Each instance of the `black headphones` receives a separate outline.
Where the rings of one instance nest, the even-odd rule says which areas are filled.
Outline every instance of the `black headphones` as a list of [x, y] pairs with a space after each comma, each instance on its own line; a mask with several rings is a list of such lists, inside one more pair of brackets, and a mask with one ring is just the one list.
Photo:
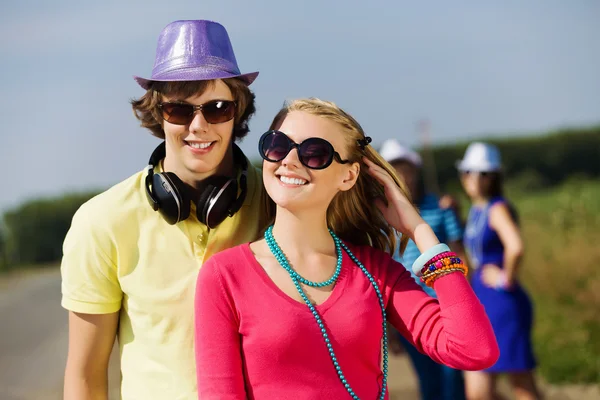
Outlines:
[[[238, 188], [237, 179], [219, 175], [213, 175], [203, 181], [204, 187], [196, 205], [197, 219], [211, 229], [219, 225], [227, 216], [232, 217], [242, 206], [247, 194], [247, 174], [248, 164], [246, 158], [241, 150], [237, 145], [233, 144], [234, 161], [243, 167], [239, 185], [241, 192], [237, 198]], [[147, 198], [153, 209], [159, 212], [168, 223], [172, 225], [189, 218], [191, 200], [189, 194], [189, 190], [179, 177], [172, 172], [154, 173], [154, 168], [166, 155], [165, 142], [162, 142], [153, 152], [149, 160], [145, 182]]]

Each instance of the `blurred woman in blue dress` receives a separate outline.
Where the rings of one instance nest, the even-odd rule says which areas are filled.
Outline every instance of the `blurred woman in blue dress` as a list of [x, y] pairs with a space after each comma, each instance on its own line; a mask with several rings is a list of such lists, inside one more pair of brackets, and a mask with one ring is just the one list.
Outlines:
[[500, 357], [496, 364], [487, 370], [465, 372], [465, 382], [467, 399], [501, 399], [495, 389], [497, 375], [508, 374], [516, 400], [541, 399], [540, 395], [535, 383], [534, 374], [536, 363], [532, 349], [531, 336], [533, 321], [533, 307], [528, 295], [518, 280], [518, 271], [524, 247], [515, 210], [502, 193], [503, 188], [501, 158], [498, 149], [493, 145], [477, 142], [469, 145], [463, 158], [458, 164], [462, 185], [472, 204], [465, 227], [464, 244], [469, 257], [472, 274], [472, 288], [484, 306], [494, 329], [500, 349]]

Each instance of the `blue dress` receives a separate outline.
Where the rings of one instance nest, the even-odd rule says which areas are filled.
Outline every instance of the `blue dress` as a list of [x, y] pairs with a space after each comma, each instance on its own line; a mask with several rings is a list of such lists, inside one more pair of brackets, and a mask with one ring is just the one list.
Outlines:
[[500, 356], [496, 364], [484, 371], [492, 373], [521, 372], [534, 369], [536, 364], [531, 343], [531, 333], [533, 322], [533, 308], [529, 297], [522, 287], [517, 283], [509, 290], [498, 290], [485, 286], [482, 280], [482, 266], [486, 264], [495, 264], [503, 269], [503, 258], [504, 248], [496, 232], [489, 226], [489, 211], [492, 205], [502, 202], [507, 203], [503, 197], [495, 197], [487, 205], [480, 207], [473, 206], [469, 213], [464, 236], [464, 243], [471, 262], [470, 267], [475, 270], [472, 279], [472, 286], [475, 293], [483, 305], [490, 320], [497, 339], [500, 350]]

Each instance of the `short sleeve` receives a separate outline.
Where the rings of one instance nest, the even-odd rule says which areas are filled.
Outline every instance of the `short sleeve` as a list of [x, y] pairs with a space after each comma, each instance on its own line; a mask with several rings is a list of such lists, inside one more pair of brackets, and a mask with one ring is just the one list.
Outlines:
[[94, 223], [91, 217], [91, 210], [84, 204], [74, 215], [71, 226], [65, 238], [63, 245], [63, 257], [61, 263], [61, 272], [62, 282], [61, 286], [62, 296], [61, 306], [71, 311], [90, 314], [107, 314], [120, 310], [123, 294], [118, 280], [117, 267], [109, 255], [113, 253], [114, 244], [107, 228], [101, 224]]

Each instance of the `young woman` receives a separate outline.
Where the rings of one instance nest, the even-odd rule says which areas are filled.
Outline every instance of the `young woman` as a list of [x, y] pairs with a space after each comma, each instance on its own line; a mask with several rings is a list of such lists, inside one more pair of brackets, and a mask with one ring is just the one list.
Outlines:
[[469, 255], [471, 266], [475, 271], [472, 275], [472, 288], [483, 304], [492, 324], [500, 349], [500, 359], [491, 367], [483, 371], [472, 371], [465, 374], [466, 391], [468, 399], [494, 399], [501, 398], [495, 392], [496, 375], [500, 373], [508, 373], [517, 400], [540, 399], [533, 375], [535, 362], [530, 339], [533, 319], [532, 304], [527, 294], [519, 283], [517, 273], [523, 251], [523, 245], [514, 210], [502, 194], [502, 178], [500, 153], [496, 147], [483, 143], [472, 143], [468, 148], [463, 159], [458, 166], [463, 187], [472, 202], [465, 230], [465, 246]]
[[[372, 148], [360, 125], [349, 115], [332, 103], [314, 99], [292, 101], [281, 110], [259, 142], [259, 151], [264, 160], [263, 179], [267, 192], [276, 204], [276, 218], [261, 240], [232, 248], [215, 255], [204, 265], [198, 277], [195, 304], [196, 321], [195, 342], [199, 399], [387, 399], [387, 340], [386, 325], [388, 321], [414, 345], [436, 361], [459, 369], [478, 370], [491, 366], [498, 359], [498, 348], [487, 316], [464, 276], [465, 266], [437, 238], [412, 205], [392, 168]], [[426, 295], [403, 266], [392, 259], [396, 230], [402, 232], [402, 246], [411, 238], [423, 254], [412, 267], [437, 291], [438, 300]]]

